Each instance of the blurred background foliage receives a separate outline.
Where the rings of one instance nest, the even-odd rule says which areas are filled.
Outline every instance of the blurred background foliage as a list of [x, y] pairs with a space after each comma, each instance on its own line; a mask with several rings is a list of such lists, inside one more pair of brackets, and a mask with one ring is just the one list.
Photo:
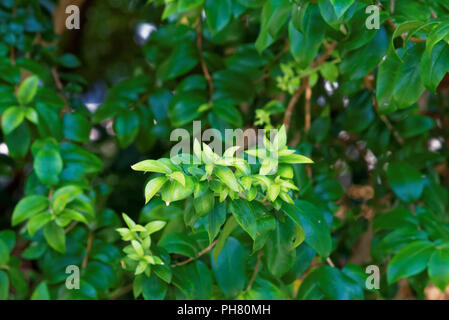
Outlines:
[[[20, 103], [18, 88], [31, 74], [39, 77], [39, 89], [31, 102], [22, 105], [32, 109], [10, 133], [3, 130], [0, 141], [0, 231], [1, 250], [8, 253], [8, 271], [0, 271], [0, 283], [8, 285], [3, 298], [133, 298], [133, 273], [123, 269], [122, 243], [115, 229], [123, 225], [120, 213], [125, 212], [139, 224], [164, 219], [168, 224], [155, 239], [155, 243], [173, 233], [185, 234], [197, 252], [209, 245], [206, 233], [185, 223], [187, 210], [181, 202], [167, 206], [157, 198], [144, 206], [143, 186], [149, 177], [129, 169], [137, 161], [165, 157], [173, 144], [170, 140], [170, 130], [182, 127], [192, 132], [192, 120], [202, 120], [203, 128], [273, 128], [289, 122], [289, 145], [316, 161], [313, 166], [294, 165], [294, 182], [301, 189], [295, 196], [316, 206], [332, 234], [332, 252], [329, 259], [316, 253], [307, 241], [293, 251], [288, 243], [281, 249], [291, 270], [274, 272], [270, 261], [280, 258], [266, 246], [257, 280], [250, 281], [259, 256], [251, 253], [252, 242], [242, 229], [235, 230], [227, 243], [238, 273], [224, 273], [225, 281], [219, 277], [224, 272], [206, 256], [173, 272], [173, 283], [165, 285], [146, 279], [142, 285], [144, 298], [177, 298], [340, 299], [447, 298], [449, 259], [447, 247], [449, 232], [448, 160], [449, 51], [447, 21], [449, 7], [445, 0], [395, 1], [268, 0], [172, 1], [116, 0], [57, 1], [45, 0], [0, 0], [0, 113], [4, 119], [7, 109]], [[19, 201], [30, 196], [49, 197], [62, 186], [73, 186], [78, 198], [67, 207], [82, 213], [87, 222], [75, 215], [58, 225], [64, 230], [64, 251], [59, 240], [48, 236], [43, 227], [30, 237], [26, 226], [11, 225], [11, 217]], [[65, 290], [65, 268], [69, 263], [82, 266], [82, 291]], [[365, 290], [364, 281], [366, 265], [379, 265], [382, 274], [381, 290]], [[65, 6], [76, 2], [81, 12], [81, 30], [65, 30]], [[366, 5], [382, 4], [380, 30], [365, 30]], [[219, 8], [216, 19], [208, 19], [204, 11], [214, 12], [215, 5]], [[181, 261], [186, 254], [170, 252], [172, 260]], [[431, 39], [435, 46], [430, 51], [425, 39]], [[236, 279], [232, 289], [222, 283]], [[423, 253], [414, 260], [406, 260], [416, 252]], [[36, 198], [35, 208], [42, 204], [43, 198]], [[63, 168], [53, 173], [62, 158]], [[161, 294], [148, 288], [165, 288]], [[198, 36], [203, 40], [198, 51]], [[39, 122], [33, 123], [35, 111]]]

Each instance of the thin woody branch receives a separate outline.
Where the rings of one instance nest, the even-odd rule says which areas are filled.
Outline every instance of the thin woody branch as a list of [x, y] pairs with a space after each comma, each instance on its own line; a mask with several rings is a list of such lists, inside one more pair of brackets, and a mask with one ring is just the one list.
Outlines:
[[213, 92], [213, 82], [205, 61], [202, 49], [203, 40], [202, 31], [202, 23], [201, 16], [198, 20], [197, 27], [196, 32], [197, 30], [196, 44], [198, 52], [200, 58], [200, 62], [202, 70], [208, 84], [210, 99], [211, 100], [212, 100]]

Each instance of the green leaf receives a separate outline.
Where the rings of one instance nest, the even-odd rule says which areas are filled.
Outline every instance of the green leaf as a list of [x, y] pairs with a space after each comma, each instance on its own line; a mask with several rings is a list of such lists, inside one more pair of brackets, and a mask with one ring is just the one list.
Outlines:
[[339, 19], [349, 8], [354, 2], [354, 0], [330, 0], [334, 8], [336, 14]]
[[64, 54], [57, 59], [57, 62], [61, 65], [66, 68], [76, 68], [80, 66], [81, 64], [78, 58], [72, 54]]
[[425, 88], [421, 81], [420, 64], [421, 66], [421, 58], [423, 51], [423, 47], [418, 44], [406, 52], [403, 58], [403, 62], [399, 68], [396, 75], [396, 78], [394, 84], [393, 97], [398, 108], [401, 109], [406, 108], [417, 102], [425, 90]]
[[9, 134], [21, 124], [24, 118], [24, 113], [22, 109], [18, 107], [10, 107], [3, 113], [2, 118], [1, 124], [2, 126], [2, 130], [5, 135]]
[[434, 46], [441, 41], [446, 37], [449, 35], [449, 23], [447, 22], [443, 22], [435, 28], [430, 32], [427, 38], [426, 45], [426, 53], [429, 57], [433, 50]]
[[27, 78], [20, 84], [17, 95], [17, 97], [20, 104], [25, 105], [31, 102], [34, 98], [37, 92], [39, 80], [37, 76], [31, 76]]
[[302, 283], [299, 290], [297, 298], [303, 300], [317, 300], [325, 298], [325, 299], [342, 300], [363, 300], [364, 296], [363, 291], [364, 287], [338, 269], [325, 265], [326, 266], [321, 266], [313, 270]]
[[449, 44], [445, 42], [440, 42], [433, 48], [430, 55], [426, 53], [422, 55], [420, 70], [421, 79], [425, 87], [429, 90], [435, 93], [438, 86], [444, 77], [447, 72], [449, 72]]
[[53, 210], [55, 214], [58, 214], [64, 210], [68, 204], [75, 200], [79, 195], [83, 193], [82, 189], [78, 187], [73, 185], [69, 185], [58, 189], [54, 192], [52, 197], [51, 200], [51, 205]]
[[254, 283], [250, 290], [245, 294], [245, 299], [250, 300], [283, 300], [287, 299], [286, 295], [278, 286], [267, 280], [261, 278], [257, 278]]
[[6, 300], [8, 299], [9, 291], [9, 280], [8, 276], [6, 272], [2, 270], [0, 270], [0, 300]]
[[278, 163], [278, 159], [270, 158], [265, 158], [262, 163], [259, 173], [261, 175], [273, 175], [277, 173]]
[[295, 205], [284, 203], [282, 208], [285, 214], [291, 218], [297, 225], [303, 228], [305, 235], [305, 242], [323, 257], [329, 256], [332, 248], [332, 241], [329, 228], [320, 210], [311, 203], [303, 200], [295, 200]]
[[38, 213], [48, 208], [49, 204], [47, 197], [36, 195], [32, 195], [34, 196], [29, 196], [21, 200], [16, 206], [13, 212], [12, 219], [12, 226], [15, 226]]
[[281, 0], [267, 0], [264, 5], [262, 10], [261, 17], [261, 25], [260, 32], [256, 41], [255, 46], [259, 53], [263, 51], [273, 43], [276, 39], [278, 33], [286, 21], [291, 10], [291, 4], [289, 1]]
[[116, 118], [114, 122], [114, 130], [117, 135], [119, 142], [121, 147], [124, 148], [128, 147], [132, 143], [133, 143], [139, 132], [140, 126], [140, 119], [138, 113], [127, 110], [123, 110]]
[[167, 223], [168, 222], [162, 221], [151, 221], [153, 222], [149, 222], [146, 226], [145, 224], [145, 228], [147, 231], [148, 235], [150, 235], [159, 231], [165, 227]]
[[20, 126], [19, 126], [13, 131], [4, 138], [10, 152], [11, 157], [16, 158], [24, 158], [27, 154], [31, 141], [31, 133], [29, 128], [26, 122], [22, 122]]
[[33, 237], [36, 232], [46, 224], [50, 221], [53, 220], [54, 217], [50, 212], [46, 211], [48, 212], [43, 212], [36, 215], [31, 218], [28, 223], [27, 228], [28, 232], [31, 237]]
[[389, 284], [393, 283], [402, 278], [410, 277], [419, 273], [425, 269], [434, 251], [434, 244], [427, 241], [416, 241], [403, 248], [393, 257], [388, 266], [387, 273], [387, 280]]
[[162, 238], [157, 245], [164, 248], [167, 252], [172, 253], [180, 254], [191, 258], [195, 258], [198, 250], [196, 242], [191, 238], [184, 234], [178, 233], [169, 233]]
[[15, 289], [16, 295], [16, 296], [20, 296], [25, 297], [28, 293], [28, 284], [23, 274], [19, 269], [19, 268], [14, 267], [10, 267], [8, 270], [9, 279], [12, 287]]
[[218, 32], [222, 30], [229, 22], [231, 18], [232, 10], [232, 1], [230, 0], [214, 1], [216, 0], [206, 0], [205, 3], [206, 20], [209, 27], [213, 32]]
[[149, 181], [146, 185], [145, 190], [145, 203], [147, 204], [153, 197], [162, 187], [168, 180], [166, 177], [161, 176], [153, 179]]
[[165, 183], [161, 190], [161, 195], [163, 200], [168, 204], [172, 202], [181, 200], [185, 199], [190, 196], [193, 192], [194, 188], [194, 184], [192, 179], [190, 176], [186, 176], [186, 182], [185, 186], [184, 186], [176, 180]]
[[432, 255], [429, 261], [428, 268], [428, 273], [430, 278], [435, 285], [443, 292], [444, 292], [449, 283], [449, 248], [446, 247], [442, 248], [437, 248]]
[[185, 74], [192, 70], [199, 62], [198, 55], [196, 48], [194, 44], [189, 42], [183, 41], [175, 46], [170, 55], [164, 59], [157, 69], [157, 77], [164, 81], [170, 80], [176, 78]]
[[199, 107], [208, 101], [202, 94], [199, 94], [194, 91], [189, 91], [189, 92], [178, 94], [171, 100], [169, 107], [169, 114], [171, 123], [175, 127], [179, 127], [191, 122], [199, 117]]
[[216, 260], [218, 256], [225, 244], [227, 239], [234, 230], [238, 225], [238, 224], [234, 216], [230, 216], [228, 220], [226, 222], [221, 233], [220, 233], [216, 244], [213, 250], [213, 256], [215, 260]]
[[384, 28], [381, 28], [376, 34], [372, 41], [361, 47], [355, 50], [350, 51], [346, 55], [342, 57], [342, 62], [340, 65], [340, 71], [344, 78], [353, 80], [357, 79], [361, 79], [374, 69], [381, 61], [385, 55], [387, 48], [388, 39], [387, 34]]
[[24, 114], [25, 118], [29, 120], [31, 122], [37, 125], [39, 122], [39, 118], [38, 114], [34, 108], [29, 107], [25, 107], [24, 110]]
[[257, 233], [257, 224], [256, 215], [252, 206], [251, 203], [246, 201], [242, 199], [238, 199], [231, 201], [230, 208], [231, 212], [237, 221], [240, 226], [248, 233], [253, 240], [256, 239]]
[[181, 12], [193, 9], [198, 7], [203, 4], [204, 0], [179, 0], [178, 3], [178, 12]]
[[216, 260], [211, 255], [211, 263], [213, 272], [220, 288], [227, 297], [236, 297], [244, 288], [246, 280], [246, 266], [247, 254], [243, 246], [235, 238], [229, 237]]
[[2, 230], [4, 231], [0, 231], [0, 240], [2, 240], [7, 246], [9, 252], [11, 253], [15, 245], [16, 241], [16, 236], [14, 232], [15, 231], [7, 230]]
[[63, 167], [63, 161], [59, 151], [54, 149], [40, 149], [36, 155], [34, 162], [34, 169], [40, 181], [44, 184], [51, 186], [53, 186], [59, 183], [59, 175], [61, 174]]
[[276, 228], [268, 238], [265, 248], [265, 254], [267, 266], [271, 274], [277, 278], [282, 277], [293, 265], [296, 251], [292, 247], [295, 237], [295, 224], [289, 220], [283, 223], [276, 221]]
[[78, 211], [66, 208], [58, 217], [57, 219], [61, 221], [65, 221], [68, 223], [67, 224], [73, 221], [78, 221], [83, 223], [87, 225], [88, 223], [88, 221], [84, 215], [79, 212]]
[[397, 124], [396, 128], [399, 134], [403, 138], [409, 138], [417, 136], [423, 134], [433, 128], [434, 128], [435, 124], [432, 118], [416, 114], [410, 114], [409, 116]]
[[0, 240], [0, 266], [6, 266], [9, 261], [10, 257], [8, 246], [6, 244], [3, 240]]
[[283, 155], [279, 156], [279, 163], [297, 164], [301, 164], [314, 163], [313, 160], [309, 159], [309, 158], [302, 155], [296, 154], [292, 154], [288, 155]]
[[43, 230], [44, 236], [48, 244], [55, 250], [63, 254], [64, 254], [66, 250], [65, 239], [65, 232], [63, 228], [59, 226], [53, 221], [45, 225]]
[[219, 233], [222, 226], [225, 223], [226, 219], [226, 207], [225, 202], [221, 202], [216, 205], [210, 212], [207, 217], [208, 220], [207, 229], [208, 234], [209, 238], [209, 243], [212, 243], [216, 237]]
[[407, 202], [414, 202], [420, 198], [424, 188], [424, 181], [419, 171], [418, 171], [407, 163], [403, 162], [394, 162], [390, 163], [387, 169], [387, 177], [390, 184], [392, 188], [395, 193], [402, 201]]
[[159, 278], [155, 276], [151, 276], [144, 279], [142, 283], [142, 293], [145, 300], [162, 300], [165, 298], [167, 291], [167, 284]]
[[309, 66], [317, 55], [325, 34], [325, 24], [316, 5], [311, 5], [304, 9], [306, 12], [302, 24], [303, 32], [299, 31], [291, 20], [289, 24], [289, 29], [290, 51], [296, 61], [303, 69]]
[[89, 137], [91, 129], [91, 126], [89, 122], [85, 117], [80, 114], [74, 113], [66, 113], [63, 118], [63, 132], [65, 137], [74, 141], [86, 143], [89, 142]]
[[234, 174], [231, 169], [227, 168], [229, 167], [216, 166], [214, 169], [214, 173], [220, 180], [222, 182], [229, 188], [234, 191], [237, 192], [239, 191], [239, 186], [236, 179]]
[[50, 300], [51, 297], [50, 296], [49, 290], [46, 282], [44, 281], [37, 286], [33, 293], [31, 297], [31, 300]]
[[284, 276], [282, 280], [286, 283], [291, 283], [302, 276], [306, 272], [316, 255], [315, 251], [310, 247], [304, 243], [296, 248], [296, 254], [295, 261], [293, 266]]
[[215, 201], [215, 197], [213, 192], [209, 190], [203, 194], [197, 197], [193, 200], [195, 211], [198, 217], [202, 217], [208, 214], [214, 207]]
[[169, 167], [162, 162], [157, 160], [144, 160], [132, 166], [132, 169], [136, 171], [153, 172], [159, 173], [170, 174], [172, 171]]

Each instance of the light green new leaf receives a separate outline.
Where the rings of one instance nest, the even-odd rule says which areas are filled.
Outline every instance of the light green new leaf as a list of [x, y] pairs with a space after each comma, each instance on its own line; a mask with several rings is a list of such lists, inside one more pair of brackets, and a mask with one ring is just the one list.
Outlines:
[[27, 227], [28, 232], [31, 237], [33, 237], [35, 233], [47, 223], [52, 220], [53, 220], [54, 216], [49, 212], [47, 211], [38, 214], [32, 217], [29, 221]]
[[170, 174], [172, 171], [169, 167], [162, 162], [157, 160], [144, 160], [132, 166], [132, 169], [136, 171], [153, 172], [159, 173]]
[[168, 180], [167, 177], [166, 177], [160, 176], [162, 177], [157, 177], [151, 180], [146, 184], [145, 191], [145, 203], [148, 203], [153, 197], [161, 188]]
[[13, 212], [12, 219], [12, 226], [15, 226], [38, 213], [48, 208], [49, 203], [47, 197], [36, 195], [32, 195], [34, 196], [29, 196], [21, 200], [16, 206]]
[[34, 98], [37, 92], [39, 80], [37, 76], [32, 76], [27, 78], [20, 84], [17, 97], [20, 103], [23, 105], [30, 103]]
[[150, 235], [164, 228], [167, 223], [168, 222], [162, 221], [154, 221], [150, 222], [146, 225], [145, 226], [146, 232]]
[[19, 126], [22, 122], [24, 118], [24, 113], [22, 109], [18, 107], [10, 107], [3, 113], [1, 121], [2, 129], [3, 132], [6, 136]]
[[229, 167], [216, 166], [214, 169], [214, 173], [220, 180], [222, 182], [233, 191], [238, 192], [239, 190], [239, 186], [236, 179], [234, 174], [231, 169], [227, 168]]

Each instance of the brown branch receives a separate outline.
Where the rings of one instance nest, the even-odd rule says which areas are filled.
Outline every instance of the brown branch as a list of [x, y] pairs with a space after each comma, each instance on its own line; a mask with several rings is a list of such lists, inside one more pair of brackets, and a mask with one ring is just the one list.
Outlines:
[[115, 300], [119, 297], [129, 292], [133, 289], [133, 284], [130, 284], [122, 288], [114, 294], [107, 299], [111, 300]]
[[16, 63], [15, 53], [15, 49], [14, 46], [12, 46], [11, 45], [10, 50], [11, 63], [14, 67]]
[[203, 37], [202, 34], [202, 23], [201, 16], [198, 20], [197, 27], [196, 31], [197, 31], [196, 45], [199, 54], [201, 67], [208, 84], [210, 97], [210, 100], [212, 100], [213, 92], [213, 84], [212, 79], [207, 67], [202, 50]]
[[403, 139], [395, 129], [391, 123], [385, 115], [380, 114], [379, 106], [376, 97], [373, 97], [373, 101], [375, 108], [376, 111], [381, 120], [382, 120], [396, 140], [400, 145], [403, 145], [404, 144], [404, 140]]
[[[292, 116], [294, 108], [299, 99], [303, 92], [307, 89], [308, 81], [302, 81], [301, 85], [295, 92], [288, 104], [284, 117], [283, 123], [287, 131], [288, 131]], [[316, 68], [322, 65], [330, 56], [333, 51], [336, 47], [338, 43], [336, 40], [329, 45], [327, 45], [324, 53], [317, 59], [312, 63], [312, 68]]]
[[317, 60], [316, 59], [312, 65], [313, 69], [314, 68], [321, 66], [330, 56], [333, 51], [337, 47], [338, 43], [339, 42], [335, 41], [328, 45], [326, 45], [326, 51], [322, 54], [324, 55], [320, 56]]
[[294, 108], [300, 97], [305, 90], [305, 89], [304, 81], [301, 86], [296, 90], [294, 94], [290, 100], [285, 113], [283, 123], [285, 125], [286, 131], [288, 131], [290, 124]]
[[61, 116], [65, 113], [71, 111], [71, 109], [69, 105], [68, 100], [63, 90], [63, 85], [59, 75], [58, 71], [56, 67], [52, 67], [54, 68], [51, 68], [52, 75], [56, 86], [59, 92], [59, 94], [65, 103], [66, 106], [61, 110]]
[[78, 221], [74, 221], [73, 223], [64, 230], [66, 234], [67, 233], [69, 232], [79, 223]]
[[251, 278], [247, 287], [245, 291], [249, 291], [251, 289], [254, 282], [256, 278], [259, 271], [262, 254], [263, 254], [263, 250], [260, 250], [258, 253], [257, 257], [257, 261]]
[[304, 130], [306, 134], [309, 132], [311, 125], [311, 103], [312, 91], [309, 82], [309, 78], [307, 77], [304, 79], [305, 83], [305, 119]]
[[194, 258], [190, 258], [184, 261], [176, 263], [177, 264], [172, 264], [172, 267], [175, 267], [184, 265], [189, 263], [199, 258], [208, 252], [217, 244], [218, 240], [217, 238], [215, 241], [206, 248], [199, 252], [199, 254]]
[[90, 231], [86, 248], [86, 250], [82, 264], [82, 268], [85, 268], [87, 266], [88, 260], [88, 256], [92, 246], [93, 238], [93, 233], [91, 232]]

